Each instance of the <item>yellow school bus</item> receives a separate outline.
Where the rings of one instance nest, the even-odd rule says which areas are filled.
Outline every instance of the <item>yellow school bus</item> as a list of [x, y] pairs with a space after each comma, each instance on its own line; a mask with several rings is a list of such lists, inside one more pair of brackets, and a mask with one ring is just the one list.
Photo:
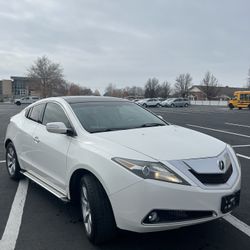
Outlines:
[[228, 105], [230, 109], [236, 108], [240, 109], [245, 108], [249, 108], [250, 110], [250, 91], [238, 91], [234, 92], [234, 99], [233, 97], [230, 101], [229, 99]]

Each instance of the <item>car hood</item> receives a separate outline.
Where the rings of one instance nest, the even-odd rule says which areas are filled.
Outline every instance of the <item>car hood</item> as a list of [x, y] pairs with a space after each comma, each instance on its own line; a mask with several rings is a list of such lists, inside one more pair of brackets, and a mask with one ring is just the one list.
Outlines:
[[193, 130], [174, 125], [166, 125], [168, 126], [142, 128], [136, 129], [124, 130], [101, 133], [96, 134], [98, 137], [131, 149], [148, 156], [157, 160], [170, 160], [191, 159], [211, 157], [217, 156], [219, 154], [225, 149], [226, 145], [224, 142], [212, 137]]

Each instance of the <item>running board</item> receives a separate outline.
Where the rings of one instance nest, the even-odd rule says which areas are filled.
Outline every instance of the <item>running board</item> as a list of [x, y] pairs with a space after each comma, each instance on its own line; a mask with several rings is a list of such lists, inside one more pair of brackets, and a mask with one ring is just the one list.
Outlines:
[[64, 202], [69, 202], [69, 199], [65, 195], [54, 188], [38, 178], [30, 173], [26, 171], [20, 171], [22, 174], [39, 185], [54, 195], [58, 198], [62, 200]]

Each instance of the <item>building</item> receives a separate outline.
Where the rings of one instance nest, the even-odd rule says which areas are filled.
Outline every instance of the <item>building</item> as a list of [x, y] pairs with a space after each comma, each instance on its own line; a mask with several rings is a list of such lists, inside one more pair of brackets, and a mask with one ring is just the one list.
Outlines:
[[10, 100], [8, 99], [12, 98], [12, 81], [10, 80], [0, 80], [0, 101], [7, 100], [5, 99]]
[[12, 91], [13, 95], [15, 98], [25, 96], [29, 94], [28, 85], [29, 79], [26, 77], [13, 76], [9, 77], [12, 79]]
[[[237, 91], [242, 91], [247, 90], [246, 88], [234, 87], [224, 86], [226, 87], [216, 87], [216, 96], [212, 99], [219, 100], [226, 100], [230, 99], [234, 96], [234, 92]], [[206, 100], [207, 98], [206, 94], [204, 90], [205, 86], [201, 85], [193, 85], [189, 90], [189, 95], [190, 99], [197, 100]]]

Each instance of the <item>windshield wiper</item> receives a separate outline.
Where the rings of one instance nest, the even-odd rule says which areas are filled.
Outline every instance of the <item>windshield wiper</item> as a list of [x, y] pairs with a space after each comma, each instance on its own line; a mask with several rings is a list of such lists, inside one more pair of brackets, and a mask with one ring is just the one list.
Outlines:
[[160, 126], [164, 126], [167, 124], [161, 123], [147, 123], [143, 124], [139, 127], [151, 127]]
[[121, 130], [132, 129], [128, 127], [123, 127], [119, 128], [105, 128], [95, 129], [89, 132], [92, 133], [105, 132], [114, 131]]
[[116, 129], [108, 128], [102, 128], [100, 129], [95, 129], [90, 131], [90, 133], [94, 133], [103, 132], [113, 131]]

